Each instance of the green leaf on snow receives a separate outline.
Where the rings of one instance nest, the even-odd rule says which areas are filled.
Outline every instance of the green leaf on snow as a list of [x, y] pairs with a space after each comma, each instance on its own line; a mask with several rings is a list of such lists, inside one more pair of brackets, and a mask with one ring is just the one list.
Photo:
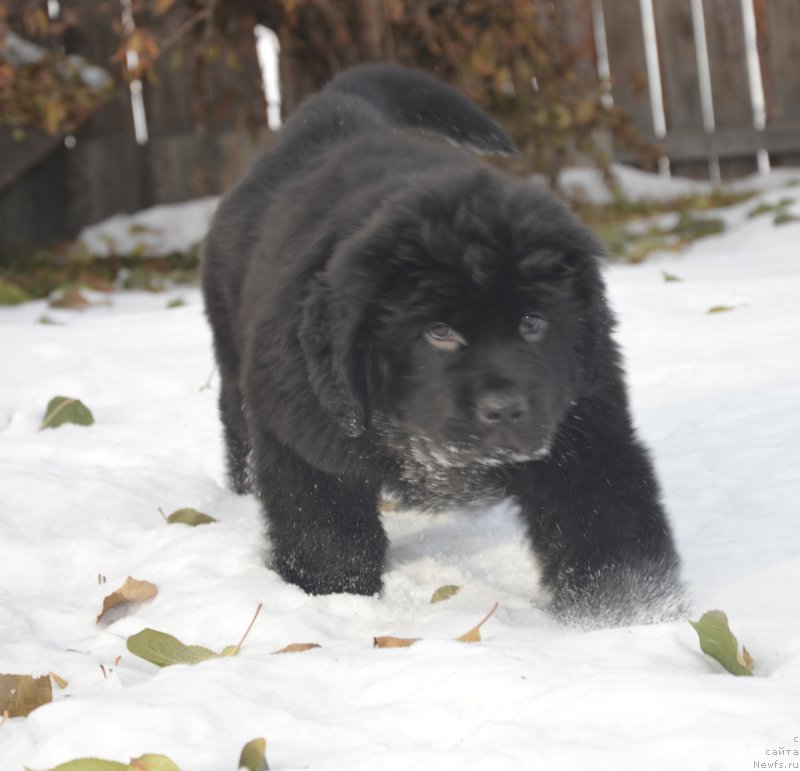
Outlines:
[[191, 508], [182, 508], [173, 512], [165, 518], [168, 524], [185, 524], [193, 527], [195, 526], [217, 522], [215, 518]]
[[456, 595], [461, 589], [461, 587], [457, 585], [444, 585], [435, 590], [431, 598], [430, 603], [433, 604], [447, 600]]
[[[47, 771], [129, 771], [130, 767], [128, 764], [94, 758], [83, 758], [65, 762]], [[31, 771], [29, 768], [25, 771]]]
[[150, 628], [146, 628], [127, 639], [127, 647], [130, 652], [152, 663], [162, 667], [177, 664], [186, 664], [193, 665], [212, 658], [217, 658], [222, 655], [202, 646], [194, 645], [187, 646], [171, 635]]
[[712, 610], [703, 614], [699, 621], [690, 623], [696, 631], [698, 635], [702, 651], [716, 660], [730, 673], [741, 676], [752, 676], [752, 658], [744, 647], [740, 653], [737, 639], [730, 630], [726, 614], [719, 610]]
[[127, 771], [180, 771], [177, 765], [166, 756], [153, 754], [147, 754], [131, 760]]
[[132, 759], [129, 764], [95, 758], [84, 758], [72, 760], [55, 767], [47, 771], [180, 771], [177, 765], [166, 756], [154, 754], [147, 754], [138, 758]]
[[62, 396], [56, 396], [48, 403], [43, 421], [39, 430], [47, 428], [54, 428], [64, 424], [69, 423], [85, 426], [91, 425], [95, 422], [92, 413], [80, 400]]

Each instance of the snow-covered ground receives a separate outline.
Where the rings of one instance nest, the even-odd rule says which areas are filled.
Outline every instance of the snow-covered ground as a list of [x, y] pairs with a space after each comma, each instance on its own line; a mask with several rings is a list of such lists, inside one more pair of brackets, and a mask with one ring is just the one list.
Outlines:
[[[635, 414], [659, 470], [693, 596], [694, 616], [721, 607], [755, 660], [755, 678], [733, 678], [700, 652], [695, 632], [687, 622], [587, 632], [561, 629], [533, 604], [535, 577], [513, 508], [507, 504], [479, 514], [384, 514], [392, 545], [381, 597], [308, 597], [264, 567], [263, 527], [255, 499], [236, 497], [225, 488], [216, 396], [210, 340], [198, 291], [114, 294], [111, 307], [45, 312], [64, 326], [37, 325], [44, 303], [0, 309], [0, 673], [59, 674], [70, 682], [49, 705], [0, 726], [0, 770], [46, 769], [75, 757], [94, 756], [124, 761], [147, 752], [168, 754], [184, 771], [234, 770], [243, 743], [263, 735], [271, 769], [514, 769], [607, 769], [722, 770], [800, 766], [800, 224], [773, 225], [771, 215], [747, 219], [754, 205], [800, 195], [783, 177], [756, 199], [714, 214], [729, 223], [725, 234], [697, 242], [682, 254], [655, 255], [641, 266], [614, 266], [606, 273], [627, 360]], [[125, 639], [147, 625], [216, 650], [239, 641], [259, 602], [265, 606], [239, 656], [160, 670], [126, 651]], [[159, 595], [132, 615], [103, 628], [95, 623], [104, 596], [130, 576], [157, 584]], [[37, 431], [49, 398], [60, 394], [81, 398], [94, 412], [96, 424]], [[220, 522], [196, 528], [165, 524], [160, 513], [188, 506], [213, 514]], [[452, 639], [477, 623], [497, 599], [501, 607], [483, 628], [483, 642], [468, 645]], [[424, 637], [411, 649], [373, 649], [373, 635]], [[464, 587], [456, 597], [432, 606], [430, 594], [445, 583]], [[318, 642], [322, 648], [274, 657], [269, 653], [294, 642]], [[187, 299], [186, 307], [165, 308], [176, 293]], [[710, 306], [733, 307], [732, 311], [708, 314]], [[662, 270], [683, 280], [666, 283]]]
[[91, 254], [97, 256], [128, 255], [149, 256], [162, 256], [177, 252], [185, 252], [197, 247], [205, 236], [219, 201], [219, 197], [211, 196], [177, 204], [156, 206], [131, 214], [119, 214], [83, 229], [76, 242]]

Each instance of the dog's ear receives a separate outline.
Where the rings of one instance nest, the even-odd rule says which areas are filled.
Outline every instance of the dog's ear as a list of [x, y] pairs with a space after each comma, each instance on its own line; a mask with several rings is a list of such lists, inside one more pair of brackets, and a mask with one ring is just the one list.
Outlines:
[[608, 382], [609, 373], [619, 369], [621, 362], [619, 351], [612, 336], [616, 321], [606, 299], [605, 282], [602, 274], [599, 258], [592, 255], [584, 260], [572, 279], [571, 294], [576, 301], [575, 310], [582, 327], [578, 352], [582, 363], [584, 385], [591, 391], [597, 383]]
[[520, 262], [520, 272], [524, 281], [545, 285], [571, 307], [574, 317], [580, 321], [581, 329], [578, 339], [577, 352], [581, 362], [583, 375], [582, 380], [585, 388], [591, 389], [595, 382], [602, 382], [604, 367], [618, 365], [619, 355], [611, 337], [616, 322], [605, 299], [605, 288], [600, 261], [603, 251], [598, 244], [593, 250], [540, 249], [533, 251]]
[[299, 335], [304, 354], [310, 382], [322, 405], [337, 421], [348, 436], [355, 437], [363, 433], [369, 425], [369, 398], [368, 375], [370, 350], [363, 336], [361, 321], [357, 319], [339, 318], [333, 307], [330, 288], [325, 280], [319, 276], [315, 281], [304, 303]]

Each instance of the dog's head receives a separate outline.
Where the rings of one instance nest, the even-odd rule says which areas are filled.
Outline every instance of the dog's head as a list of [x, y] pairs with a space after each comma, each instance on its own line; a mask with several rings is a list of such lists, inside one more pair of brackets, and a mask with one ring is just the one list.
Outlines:
[[602, 251], [596, 239], [552, 196], [487, 170], [475, 171], [435, 180], [383, 203], [355, 234], [341, 243], [306, 301], [301, 337], [313, 385], [321, 401], [353, 436], [373, 426], [396, 449], [409, 451], [426, 463], [453, 466], [515, 462], [545, 457], [558, 425], [573, 403], [588, 391], [602, 356], [615, 356], [608, 334], [611, 325], [596, 257]]

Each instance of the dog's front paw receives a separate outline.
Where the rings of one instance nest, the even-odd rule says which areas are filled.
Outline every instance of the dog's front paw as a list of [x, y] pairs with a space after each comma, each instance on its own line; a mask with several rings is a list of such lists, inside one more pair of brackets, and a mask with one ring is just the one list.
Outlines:
[[548, 609], [561, 622], [571, 626], [594, 628], [660, 623], [686, 618], [690, 608], [687, 593], [674, 564], [653, 563], [617, 564], [603, 567], [582, 577], [580, 581], [566, 582], [558, 588]]
[[380, 592], [382, 585], [380, 569], [347, 570], [341, 566], [336, 566], [324, 571], [303, 568], [289, 561], [278, 561], [274, 567], [283, 579], [298, 586], [308, 594], [315, 595], [346, 593], [371, 596]]

